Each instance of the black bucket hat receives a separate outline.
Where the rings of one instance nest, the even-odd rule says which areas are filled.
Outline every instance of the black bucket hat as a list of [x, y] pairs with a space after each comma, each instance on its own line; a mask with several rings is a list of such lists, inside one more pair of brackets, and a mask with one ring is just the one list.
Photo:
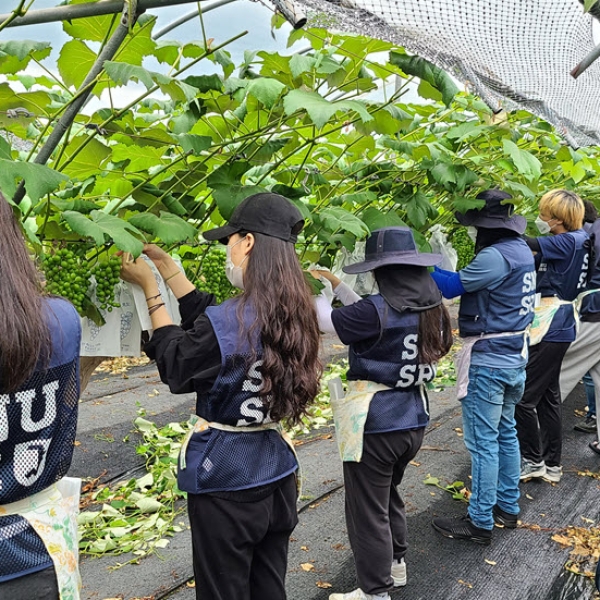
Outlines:
[[480, 209], [474, 209], [468, 210], [464, 213], [456, 212], [455, 216], [459, 223], [466, 226], [472, 226], [487, 229], [507, 229], [515, 232], [521, 234], [525, 231], [527, 224], [526, 220], [523, 216], [513, 214], [514, 206], [510, 203], [504, 203], [505, 200], [513, 199], [509, 193], [496, 189], [491, 189], [480, 193], [475, 197], [485, 201], [485, 206]]
[[255, 194], [244, 199], [234, 210], [227, 224], [221, 227], [203, 232], [203, 237], [209, 241], [218, 240], [222, 243], [227, 243], [227, 238], [235, 233], [242, 231], [262, 234], [280, 239], [287, 242], [296, 243], [298, 234], [304, 225], [304, 220], [299, 210], [286, 198], [277, 194], [268, 192]]
[[349, 274], [355, 274], [370, 271], [388, 265], [408, 265], [428, 267], [441, 263], [443, 257], [439, 254], [423, 253], [418, 253], [411, 228], [406, 227], [388, 227], [373, 231], [366, 241], [365, 254], [365, 261], [343, 267], [343, 271]]

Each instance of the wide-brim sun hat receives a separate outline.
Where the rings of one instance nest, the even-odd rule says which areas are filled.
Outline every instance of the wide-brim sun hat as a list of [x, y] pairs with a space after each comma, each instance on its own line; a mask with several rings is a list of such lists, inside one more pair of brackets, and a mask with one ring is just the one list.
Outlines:
[[470, 209], [463, 213], [456, 212], [455, 216], [459, 223], [466, 226], [473, 226], [478, 228], [491, 229], [506, 229], [520, 234], [524, 233], [527, 226], [527, 220], [522, 216], [513, 214], [514, 207], [512, 203], [505, 203], [506, 200], [513, 199], [509, 193], [496, 189], [492, 189], [479, 193], [476, 198], [485, 201], [485, 205], [480, 209]]
[[346, 266], [342, 269], [345, 273], [354, 274], [370, 271], [389, 265], [407, 265], [427, 267], [436, 265], [442, 262], [441, 254], [421, 253], [417, 250], [412, 230], [407, 227], [388, 227], [373, 231], [367, 239], [365, 247], [365, 261]]
[[265, 192], [252, 195], [244, 199], [234, 210], [226, 225], [202, 233], [203, 237], [209, 241], [218, 240], [222, 243], [226, 244], [229, 237], [234, 234], [243, 231], [262, 234], [280, 239], [287, 242], [296, 243], [298, 234], [304, 225], [304, 220], [300, 211], [291, 201], [281, 195], [269, 192]]

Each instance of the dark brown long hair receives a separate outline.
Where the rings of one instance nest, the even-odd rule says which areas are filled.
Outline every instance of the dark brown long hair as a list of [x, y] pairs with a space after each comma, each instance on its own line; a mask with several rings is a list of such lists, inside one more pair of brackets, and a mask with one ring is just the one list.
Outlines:
[[418, 339], [419, 363], [429, 364], [437, 362], [450, 351], [453, 341], [451, 322], [447, 308], [442, 303], [438, 306], [427, 310], [420, 313], [419, 324]]
[[50, 349], [49, 331], [44, 316], [41, 285], [36, 268], [28, 253], [25, 241], [11, 206], [0, 193], [0, 389], [5, 393], [13, 392], [30, 377], [40, 359], [46, 360]]
[[271, 418], [276, 421], [284, 420], [291, 425], [297, 424], [306, 412], [308, 406], [319, 392], [322, 367], [319, 355], [320, 335], [313, 298], [292, 243], [253, 232], [255, 239], [244, 275], [244, 292], [240, 297], [239, 315], [243, 314], [245, 305], [251, 305], [256, 314], [256, 321], [248, 335], [259, 330], [263, 354], [261, 371], [263, 378], [261, 396], [264, 402], [269, 397], [268, 404]]

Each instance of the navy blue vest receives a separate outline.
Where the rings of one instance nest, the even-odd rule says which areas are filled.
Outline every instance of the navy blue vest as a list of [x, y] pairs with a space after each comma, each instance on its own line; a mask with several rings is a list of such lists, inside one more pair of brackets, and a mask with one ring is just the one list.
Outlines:
[[[586, 290], [600, 289], [600, 218], [593, 223], [584, 225], [584, 230], [593, 238], [594, 246], [594, 264], [590, 264], [591, 274], [587, 285]], [[597, 317], [600, 312], [600, 292], [589, 294], [582, 299], [581, 307], [580, 311], [581, 317], [584, 321], [594, 315]]]
[[[544, 297], [556, 296], [563, 300], [571, 301], [587, 288], [587, 278], [589, 254], [588, 249], [588, 236], [584, 229], [558, 235], [568, 235], [574, 237], [576, 242], [576, 247], [568, 267], [564, 269], [564, 263], [560, 266], [565, 270], [558, 273], [556, 261], [544, 261], [543, 252], [537, 275], [537, 291]], [[573, 341], [575, 337], [575, 323], [574, 308], [568, 304], [559, 308], [552, 321], [549, 331], [543, 341], [557, 341], [556, 336], [559, 336], [558, 341]]]
[[588, 261], [589, 257], [587, 245], [588, 234], [582, 229], [576, 231], [559, 234], [574, 236], [576, 243], [576, 248], [569, 266], [562, 272], [556, 271], [556, 261], [545, 262], [543, 255], [538, 271], [537, 280], [537, 290], [543, 297], [556, 296], [562, 300], [573, 301], [580, 292], [584, 291], [587, 281]]
[[[33, 495], [45, 489], [66, 475], [71, 463], [76, 432], [79, 395], [79, 356], [81, 337], [81, 321], [73, 306], [64, 300], [57, 298], [48, 298], [44, 307], [52, 343], [52, 353], [47, 369], [38, 368], [29, 379], [14, 393], [0, 395], [0, 505], [11, 503]], [[41, 540], [25, 519], [17, 515], [0, 517], [0, 582], [49, 567], [53, 564]]]
[[[186, 455], [186, 468], [178, 471], [178, 484], [181, 490], [196, 494], [220, 491], [230, 491], [252, 488], [281, 479], [297, 469], [297, 462], [293, 454], [278, 432], [271, 430], [242, 433], [209, 429], [192, 435]], [[251, 348], [245, 334], [250, 328], [254, 320], [254, 315], [248, 307], [243, 317], [242, 336], [236, 309], [239, 301], [232, 299], [218, 306], [208, 307], [206, 311], [218, 341], [221, 353], [221, 370], [211, 390], [207, 395], [198, 397], [196, 410], [198, 415], [209, 421], [240, 427], [258, 425], [271, 422], [268, 411], [259, 395], [262, 384], [261, 366], [262, 362], [261, 348], [257, 333], [252, 343], [258, 354], [251, 362]]]
[[[462, 294], [459, 312], [459, 331], [461, 337], [477, 336], [481, 334], [511, 332], [524, 330], [533, 321], [535, 300], [536, 278], [533, 256], [527, 244], [520, 238], [507, 238], [491, 246], [498, 251], [509, 264], [510, 270], [507, 276], [499, 282], [483, 290]], [[511, 336], [504, 338], [494, 338], [477, 341], [473, 349], [474, 352], [488, 352], [501, 354], [520, 353], [523, 347], [523, 336]]]
[[419, 313], [399, 312], [389, 306], [380, 294], [368, 297], [378, 311], [381, 328], [379, 332], [374, 332], [373, 338], [349, 346], [349, 369], [347, 373], [347, 380], [367, 380], [386, 385], [395, 389], [378, 392], [373, 397], [365, 426], [365, 433], [371, 433], [422, 428], [428, 424], [429, 418], [428, 400], [424, 385], [435, 378], [435, 365], [419, 364], [417, 343], [418, 337]]

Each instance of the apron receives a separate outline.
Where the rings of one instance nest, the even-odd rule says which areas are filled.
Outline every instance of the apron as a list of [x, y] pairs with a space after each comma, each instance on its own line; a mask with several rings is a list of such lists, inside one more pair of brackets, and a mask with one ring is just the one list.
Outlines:
[[521, 354], [522, 358], [527, 358], [527, 347], [528, 329], [516, 332], [508, 332], [484, 334], [462, 338], [463, 344], [459, 351], [456, 354], [454, 359], [456, 375], [457, 400], [460, 400], [467, 395], [469, 380], [469, 372], [472, 352], [474, 344], [479, 340], [520, 335], [524, 334], [524, 342]]
[[296, 485], [299, 497], [301, 493], [302, 482], [300, 462], [291, 438], [283, 428], [280, 423], [274, 422], [265, 423], [254, 426], [244, 426], [240, 427], [214, 422], [209, 422], [205, 419], [194, 414], [190, 418], [189, 423], [193, 425], [192, 429], [187, 433], [182, 443], [179, 458], [179, 469], [186, 470], [186, 451], [192, 436], [196, 433], [202, 432], [210, 428], [228, 432], [239, 433], [247, 433], [271, 430], [276, 430], [291, 450], [298, 464], [298, 470], [296, 474]]
[[366, 380], [357, 380], [347, 381], [348, 390], [344, 396], [341, 380], [337, 377], [329, 380], [328, 384], [330, 392], [330, 402], [332, 409], [336, 433], [338, 448], [342, 461], [347, 462], [360, 462], [362, 457], [364, 429], [368, 414], [370, 404], [376, 392], [394, 389], [387, 386]]
[[78, 547], [77, 516], [79, 509], [79, 499], [81, 479], [66, 477], [50, 487], [27, 498], [8, 504], [0, 506], [0, 516], [18, 515], [26, 519], [42, 540], [54, 564], [60, 596], [60, 600], [79, 600], [80, 596], [81, 581], [78, 565], [79, 552]]
[[[560, 306], [568, 304], [573, 304], [573, 302], [562, 300], [555, 296], [541, 298], [535, 305], [534, 319], [530, 327], [530, 345], [535, 345], [541, 342], [543, 338], [548, 332], [553, 319]], [[578, 331], [579, 325], [578, 311], [574, 311], [576, 323], [576, 328]], [[585, 291], [581, 296], [581, 297], [587, 293]]]

